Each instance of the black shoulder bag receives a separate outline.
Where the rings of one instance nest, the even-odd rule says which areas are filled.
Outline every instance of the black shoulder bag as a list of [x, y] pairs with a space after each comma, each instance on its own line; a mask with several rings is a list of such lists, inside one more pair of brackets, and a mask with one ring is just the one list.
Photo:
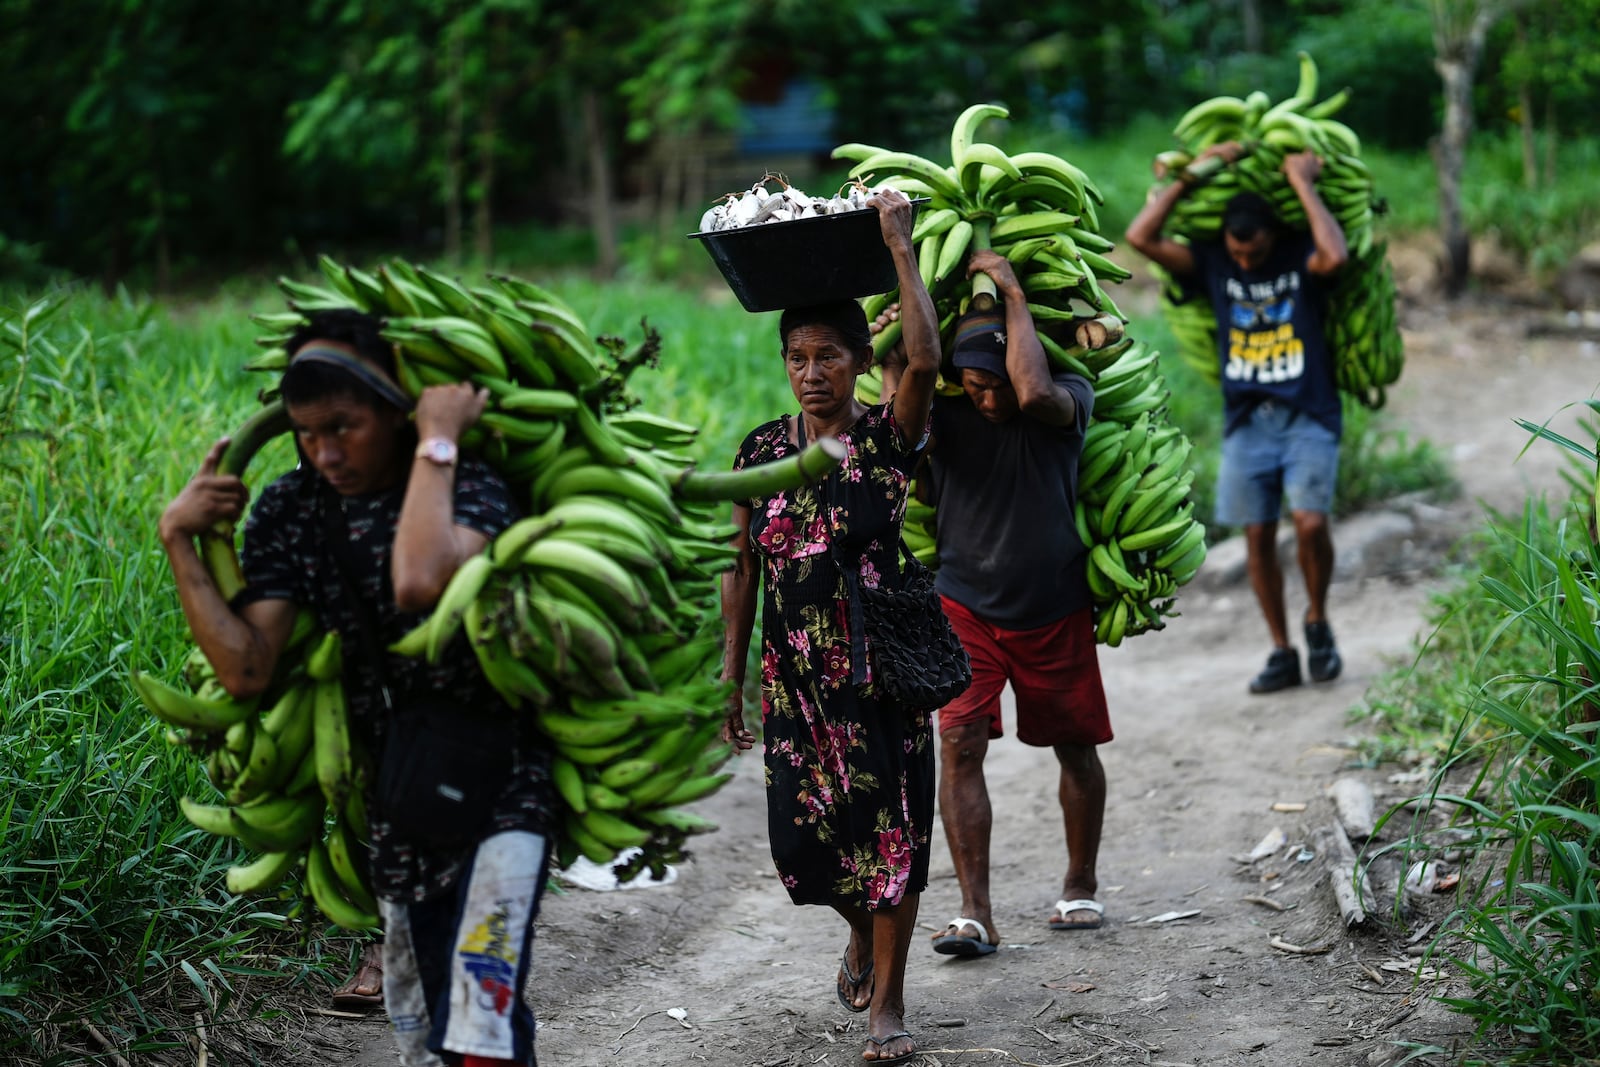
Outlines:
[[359, 615], [361, 652], [378, 683], [387, 719], [374, 796], [379, 812], [402, 841], [440, 850], [458, 848], [477, 839], [493, 814], [493, 806], [513, 770], [518, 732], [512, 716], [475, 713], [443, 693], [427, 690], [393, 693], [389, 684], [378, 616], [349, 579], [348, 533], [324, 495], [318, 503], [324, 514], [325, 532], [341, 586]]
[[[887, 579], [874, 589], [860, 583], [858, 567], [849, 566], [835, 543], [830, 522], [830, 552], [849, 589], [853, 682], [859, 686], [867, 680], [867, 645], [870, 641], [874, 684], [880, 695], [908, 710], [931, 710], [944, 706], [967, 689], [971, 680], [970, 661], [941, 606], [933, 573], [912, 554], [902, 538], [897, 544], [902, 563], [896, 588]], [[797, 423], [800, 448], [804, 448], [804, 422]], [[829, 501], [833, 498], [834, 474], [827, 480]]]

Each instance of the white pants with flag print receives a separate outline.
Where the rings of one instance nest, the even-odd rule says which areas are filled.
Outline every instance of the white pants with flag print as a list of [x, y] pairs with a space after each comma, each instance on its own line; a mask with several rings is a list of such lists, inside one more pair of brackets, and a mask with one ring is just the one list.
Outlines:
[[384, 990], [386, 1006], [402, 1060], [406, 1067], [439, 1067], [441, 1062], [434, 1049], [533, 1064], [534, 1020], [520, 993], [528, 972], [533, 926], [546, 878], [547, 839], [531, 832], [513, 831], [494, 835], [482, 841], [453, 893], [422, 903], [382, 901], [384, 932]]

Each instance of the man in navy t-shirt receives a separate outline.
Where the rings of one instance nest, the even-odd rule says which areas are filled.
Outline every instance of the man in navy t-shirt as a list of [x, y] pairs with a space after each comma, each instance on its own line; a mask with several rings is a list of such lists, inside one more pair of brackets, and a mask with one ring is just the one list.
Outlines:
[[[1274, 645], [1265, 667], [1249, 684], [1252, 693], [1268, 693], [1302, 683], [1299, 656], [1289, 639], [1275, 536], [1285, 494], [1297, 534], [1298, 560], [1309, 596], [1304, 628], [1311, 680], [1328, 681], [1340, 674], [1341, 662], [1326, 615], [1326, 596], [1335, 561], [1328, 521], [1336, 477], [1342, 414], [1324, 328], [1327, 280], [1347, 261], [1346, 238], [1314, 187], [1322, 163], [1313, 152], [1288, 155], [1282, 168], [1310, 223], [1309, 236], [1287, 232], [1262, 197], [1242, 192], [1226, 205], [1222, 241], [1185, 244], [1161, 234], [1166, 220], [1189, 186], [1175, 181], [1150, 199], [1126, 230], [1127, 243], [1208, 298], [1216, 315], [1224, 413], [1224, 441], [1217, 487], [1216, 521], [1245, 528], [1249, 576]], [[1240, 145], [1230, 142], [1210, 147], [1199, 157], [1220, 156], [1230, 164], [1242, 154]]]

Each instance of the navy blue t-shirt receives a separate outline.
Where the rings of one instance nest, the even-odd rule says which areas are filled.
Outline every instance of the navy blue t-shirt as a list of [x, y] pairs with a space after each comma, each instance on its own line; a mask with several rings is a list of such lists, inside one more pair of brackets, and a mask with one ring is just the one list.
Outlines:
[[1230, 433], [1245, 421], [1256, 405], [1266, 399], [1281, 402], [1320, 422], [1337, 435], [1341, 433], [1342, 421], [1333, 363], [1325, 335], [1326, 287], [1305, 266], [1315, 247], [1309, 235], [1281, 237], [1261, 268], [1245, 272], [1230, 258], [1221, 242], [1196, 242], [1192, 247], [1197, 273], [1196, 282], [1208, 295], [1218, 323], [1218, 345], [1224, 403], [1224, 435]]
[[1078, 409], [1074, 425], [1053, 426], [1020, 413], [1004, 423], [990, 423], [965, 396], [935, 397], [932, 420], [934, 446], [929, 458], [929, 474], [937, 508], [938, 590], [992, 625], [1011, 630], [1029, 630], [1049, 624], [1092, 604], [1084, 568], [1087, 553], [1074, 524], [1078, 460], [1093, 404], [1093, 386], [1080, 376], [1056, 372], [1052, 380], [1072, 393]]

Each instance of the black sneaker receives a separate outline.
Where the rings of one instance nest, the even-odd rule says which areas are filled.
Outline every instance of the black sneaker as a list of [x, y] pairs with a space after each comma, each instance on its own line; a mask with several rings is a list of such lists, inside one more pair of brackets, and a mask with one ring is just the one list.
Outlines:
[[1342, 668], [1342, 661], [1336, 646], [1330, 625], [1326, 621], [1318, 622], [1306, 622], [1304, 630], [1308, 648], [1307, 665], [1311, 679], [1316, 682], [1330, 681], [1338, 677]]
[[1269, 656], [1265, 668], [1250, 682], [1249, 691], [1254, 694], [1266, 694], [1302, 684], [1302, 679], [1298, 655], [1295, 649], [1290, 648], [1275, 648]]

